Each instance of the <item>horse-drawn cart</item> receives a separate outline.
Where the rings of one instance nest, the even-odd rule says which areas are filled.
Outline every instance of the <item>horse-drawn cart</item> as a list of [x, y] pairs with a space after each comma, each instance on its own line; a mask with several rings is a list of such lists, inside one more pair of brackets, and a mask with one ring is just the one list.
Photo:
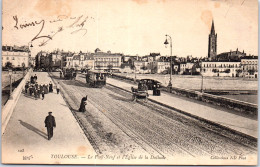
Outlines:
[[137, 89], [133, 87], [131, 87], [132, 93], [132, 97], [133, 101], [139, 100], [147, 102], [149, 94], [148, 96], [148, 94], [147, 90], [138, 89], [137, 87]]

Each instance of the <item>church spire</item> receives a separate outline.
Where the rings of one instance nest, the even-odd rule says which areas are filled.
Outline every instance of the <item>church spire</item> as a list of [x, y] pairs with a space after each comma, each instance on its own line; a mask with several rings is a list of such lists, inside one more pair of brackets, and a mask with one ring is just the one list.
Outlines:
[[211, 33], [210, 31], [209, 38], [208, 53], [208, 58], [214, 59], [215, 57], [216, 59], [217, 53], [217, 34], [215, 33], [214, 20], [212, 20]]
[[214, 21], [215, 20], [212, 20], [211, 33], [211, 34], [215, 34]]

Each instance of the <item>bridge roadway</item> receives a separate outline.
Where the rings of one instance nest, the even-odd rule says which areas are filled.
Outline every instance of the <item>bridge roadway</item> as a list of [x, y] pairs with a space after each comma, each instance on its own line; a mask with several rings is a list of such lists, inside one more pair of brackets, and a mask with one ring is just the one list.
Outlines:
[[[194, 164], [232, 164], [230, 160], [216, 159], [213, 161], [208, 161], [212, 157], [218, 157], [239, 155], [251, 160], [243, 163], [246, 164], [255, 164], [257, 157], [257, 149], [255, 141], [245, 140], [224, 136], [220, 133], [222, 130], [204, 122], [182, 114], [151, 102], [133, 102], [131, 94], [124, 91], [113, 86], [107, 85], [101, 89], [95, 88], [90, 88], [86, 85], [84, 76], [79, 75], [76, 80], [65, 80], [59, 78], [59, 73], [42, 73], [37, 73], [39, 82], [47, 83], [52, 79], [55, 85], [58, 81], [61, 87], [62, 97], [54, 93], [47, 94], [44, 100], [35, 100], [22, 94], [20, 98], [2, 137], [2, 159], [4, 163], [63, 163], [108, 164], [112, 163], [127, 164], [140, 164], [144, 163], [157, 164], [190, 164], [189, 159]], [[54, 131], [54, 137], [50, 142], [46, 138], [46, 134], [43, 121], [48, 111], [52, 110], [57, 122], [57, 127]], [[126, 156], [124, 160], [118, 161], [103, 161], [82, 159], [88, 155], [97, 155], [115, 155]], [[77, 111], [82, 97], [88, 95], [88, 102], [85, 113], [81, 113]], [[69, 159], [51, 158], [52, 154], [56, 155], [73, 154], [77, 155], [78, 159]], [[129, 161], [133, 156], [138, 156], [138, 155], [154, 157], [148, 161], [141, 160]], [[31, 155], [35, 156], [31, 160], [23, 159]], [[207, 161], [200, 161], [198, 159], [206, 157]]]
[[[39, 99], [35, 101], [34, 97], [29, 96], [22, 93], [20, 96], [2, 137], [2, 163], [29, 164], [46, 164], [73, 163], [78, 164], [85, 162], [87, 155], [96, 155], [95, 150], [94, 150], [67, 106], [65, 102], [60, 94], [56, 94], [56, 89], [55, 92], [46, 94], [44, 100]], [[54, 129], [54, 137], [50, 140], [47, 139], [47, 131], [45, 127], [44, 121], [49, 111], [52, 111], [55, 117], [57, 126]], [[48, 84], [51, 80], [47, 73], [42, 72], [40, 73], [36, 73], [38, 77], [38, 83]], [[74, 155], [77, 155], [76, 159]]]
[[[256, 158], [256, 143], [254, 142], [239, 140], [235, 140], [219, 134], [217, 128], [202, 121], [190, 117], [148, 101], [147, 103], [139, 102], [133, 102], [131, 94], [112, 86], [108, 85], [102, 88], [90, 88], [86, 85], [84, 75], [78, 75], [76, 80], [66, 80], [60, 79], [58, 73], [52, 73], [51, 76], [55, 82], [60, 82], [63, 94], [68, 104], [78, 120], [87, 131], [90, 140], [97, 152], [104, 153], [129, 153], [143, 152], [156, 156], [169, 158], [179, 156], [189, 157], [237, 155], [247, 155], [254, 159]], [[88, 95], [88, 102], [86, 114], [77, 112], [81, 98]]]

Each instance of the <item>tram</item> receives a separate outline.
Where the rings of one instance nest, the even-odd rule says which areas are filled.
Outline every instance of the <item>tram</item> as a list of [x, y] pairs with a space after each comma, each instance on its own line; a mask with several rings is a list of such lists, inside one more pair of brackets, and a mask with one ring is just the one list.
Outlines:
[[101, 88], [106, 85], [106, 81], [107, 73], [102, 71], [93, 70], [89, 70], [86, 75], [86, 83], [90, 85], [92, 87]]
[[64, 79], [71, 80], [75, 80], [76, 78], [77, 73], [76, 72], [73, 68], [64, 68], [62, 72], [63, 72]]

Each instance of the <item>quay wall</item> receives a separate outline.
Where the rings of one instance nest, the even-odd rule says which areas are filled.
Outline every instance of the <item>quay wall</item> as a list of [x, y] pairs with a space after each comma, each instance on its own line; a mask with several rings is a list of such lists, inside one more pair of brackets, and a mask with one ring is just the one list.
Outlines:
[[[175, 87], [173, 87], [171, 88], [162, 86], [161, 90], [167, 92], [175, 94], [181, 96], [183, 96], [201, 101], [208, 103], [215, 104], [213, 105], [221, 106], [226, 108], [236, 110], [234, 111], [240, 112], [245, 114], [249, 114], [253, 116], [257, 116], [258, 114], [258, 106], [259, 105], [246, 102], [233, 99], [225, 97], [214, 95], [208, 93], [192, 90]], [[122, 76], [121, 75], [113, 74], [112, 77], [115, 78], [127, 81], [128, 82], [134, 83], [134, 78]], [[136, 78], [136, 82], [139, 82], [138, 78], [137, 80]]]
[[32, 71], [31, 69], [30, 69], [20, 83], [14, 90], [12, 93], [12, 98], [8, 100], [4, 106], [2, 108], [2, 134], [4, 134], [6, 127], [9, 121], [11, 116], [18, 101], [22, 91], [24, 88], [26, 81], [30, 78]]

